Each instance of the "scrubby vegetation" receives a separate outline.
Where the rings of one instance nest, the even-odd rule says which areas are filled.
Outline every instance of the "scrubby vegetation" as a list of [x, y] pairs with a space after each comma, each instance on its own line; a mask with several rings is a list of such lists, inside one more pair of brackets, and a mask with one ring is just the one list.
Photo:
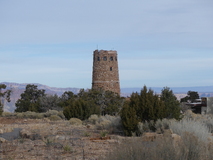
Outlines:
[[21, 98], [16, 102], [16, 108], [15, 112], [24, 112], [28, 111], [39, 112], [47, 112], [48, 110], [52, 110], [63, 111], [64, 116], [69, 120], [71, 118], [78, 118], [82, 120], [88, 119], [92, 114], [103, 115], [109, 114], [110, 115], [117, 115], [121, 108], [124, 102], [124, 98], [123, 98], [118, 95], [114, 93], [109, 91], [105, 91], [101, 89], [99, 90], [90, 90], [86, 91], [83, 89], [76, 95], [70, 91], [66, 92], [60, 97], [56, 95], [46, 95], [44, 90], [39, 90], [36, 85], [30, 85], [30, 84], [26, 86], [26, 90], [21, 94]]
[[[77, 158], [85, 159], [85, 148], [89, 154], [92, 145], [86, 146], [92, 142], [108, 141], [108, 143], [99, 144], [99, 148], [104, 145], [108, 146], [100, 157], [96, 155], [95, 159], [108, 159], [123, 160], [128, 159], [171, 160], [171, 159], [178, 160], [180, 159], [185, 160], [191, 159], [196, 160], [209, 160], [213, 159], [212, 153], [213, 149], [213, 115], [203, 115], [195, 114], [185, 108], [183, 114], [180, 113], [181, 106], [171, 90], [167, 87], [163, 88], [160, 95], [155, 94], [154, 91], [144, 86], [140, 93], [132, 93], [129, 98], [124, 98], [112, 92], [100, 90], [81, 90], [77, 95], [70, 92], [66, 92], [60, 97], [56, 95], [46, 95], [44, 90], [38, 90], [36, 85], [27, 85], [26, 90], [16, 104], [17, 108], [15, 113], [11, 113], [3, 112], [1, 116], [10, 119], [25, 120], [20, 124], [26, 123], [28, 119], [40, 119], [42, 122], [40, 126], [36, 125], [32, 125], [29, 131], [24, 130], [20, 133], [23, 139], [17, 141], [19, 146], [26, 143], [25, 138], [34, 141], [38, 139], [42, 141], [43, 149], [48, 150], [54, 150], [50, 159], [59, 159], [65, 155], [73, 155], [77, 155]], [[197, 98], [196, 92], [188, 92], [188, 96], [183, 99], [192, 101]], [[85, 139], [87, 145], [83, 145]], [[43, 152], [38, 155], [45, 155]], [[48, 123], [43, 126], [43, 122]], [[1, 132], [8, 129], [2, 129]], [[65, 132], [62, 128], [66, 128]], [[5, 153], [9, 151], [4, 150]], [[34, 146], [38, 146], [36, 143]]]
[[[116, 145], [107, 155], [104, 159], [125, 160], [133, 159], [136, 160], [146, 159], [153, 160], [159, 159], [166, 160], [180, 160], [178, 159], [187, 160], [191, 159], [196, 160], [209, 160], [213, 159], [212, 151], [213, 151], [213, 138], [211, 133], [212, 127], [212, 123], [213, 115], [197, 115], [191, 112], [192, 111], [187, 111], [183, 118], [179, 121], [174, 119], [166, 119], [158, 120], [155, 124], [156, 131], [161, 131], [156, 133], [155, 141], [144, 141], [143, 138], [138, 138], [134, 137], [125, 141], [120, 145]], [[141, 130], [145, 131], [150, 129], [146, 123], [141, 123], [140, 121]], [[172, 130], [170, 131], [174, 134], [163, 136], [159, 136], [163, 133], [168, 130]], [[177, 137], [172, 137], [174, 135]]]
[[121, 118], [124, 129], [125, 134], [129, 136], [133, 133], [137, 133], [138, 127], [138, 123], [141, 122], [153, 122], [153, 124], [149, 123], [153, 131], [155, 130], [154, 124], [158, 119], [169, 118], [181, 119], [180, 108], [179, 103], [173, 93], [169, 88], [165, 88], [163, 89], [160, 97], [156, 94], [150, 89], [148, 90], [146, 86], [144, 86], [140, 93], [133, 93], [130, 98], [130, 101], [126, 102], [123, 107], [121, 111]]
[[32, 111], [22, 112], [13, 113], [7, 112], [3, 112], [2, 116], [5, 117], [16, 118], [20, 118], [35, 119], [40, 119], [47, 118], [54, 121], [55, 120], [64, 120], [65, 118], [65, 116], [64, 116], [62, 111], [59, 112], [55, 110], [50, 110], [44, 113], [30, 112]]
[[124, 132], [122, 132], [123, 128], [121, 123], [121, 119], [120, 116], [115, 116], [107, 115], [101, 116], [95, 115], [91, 115], [86, 122], [87, 123], [95, 125], [95, 128], [99, 130], [108, 130], [108, 132], [113, 133], [117, 133], [119, 134]]

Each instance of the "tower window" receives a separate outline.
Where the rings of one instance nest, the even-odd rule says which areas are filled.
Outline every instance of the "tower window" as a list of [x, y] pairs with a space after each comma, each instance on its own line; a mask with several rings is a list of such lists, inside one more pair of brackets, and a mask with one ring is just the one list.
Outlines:
[[110, 60], [111, 61], [113, 61], [113, 57], [111, 55]]
[[107, 61], [107, 57], [105, 55], [103, 58], [104, 61]]
[[117, 57], [115, 57], [115, 61], [117, 61]]
[[110, 71], [112, 71], [112, 67], [110, 67]]
[[97, 57], [97, 61], [100, 61], [100, 57]]

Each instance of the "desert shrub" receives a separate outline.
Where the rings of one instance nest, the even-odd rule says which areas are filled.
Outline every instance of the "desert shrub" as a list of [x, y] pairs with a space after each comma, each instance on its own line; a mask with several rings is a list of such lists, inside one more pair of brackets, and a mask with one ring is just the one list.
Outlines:
[[35, 112], [28, 111], [26, 112], [22, 112], [22, 113], [25, 119], [26, 118], [30, 118], [35, 119], [37, 117], [37, 113]]
[[45, 113], [45, 117], [50, 117], [52, 115], [58, 115], [60, 113], [56, 110], [49, 110]]
[[18, 118], [27, 118], [36, 119], [40, 119], [44, 118], [44, 113], [39, 113], [28, 111], [26, 112], [20, 112], [14, 113], [14, 116]]
[[194, 134], [199, 140], [206, 142], [210, 134], [209, 135], [210, 131], [209, 128], [207, 126], [204, 122], [190, 119], [189, 118], [185, 118], [180, 121], [171, 121], [170, 126], [169, 124], [170, 130], [171, 128], [173, 132], [181, 136], [186, 132]]
[[96, 124], [97, 129], [100, 130], [110, 130], [112, 126], [111, 127], [111, 122], [108, 120], [104, 120], [106, 121], [101, 121], [100, 123]]
[[162, 133], [165, 129], [169, 129], [169, 126], [172, 120], [166, 119], [164, 119], [160, 120], [160, 119], [156, 121], [155, 126], [155, 130], [158, 132]]
[[61, 112], [57, 112], [59, 113], [57, 114], [61, 119], [65, 119], [65, 117], [63, 113], [63, 111], [59, 111]]
[[145, 129], [144, 131], [144, 126], [142, 122], [139, 122], [137, 126], [138, 130], [137, 128], [136, 134], [139, 136], [140, 136], [144, 133]]
[[96, 113], [100, 112], [100, 108], [96, 105], [95, 106], [94, 102], [87, 101], [81, 98], [79, 99], [73, 100], [64, 108], [63, 113], [68, 121], [71, 118], [78, 118], [82, 120], [86, 120], [87, 119], [93, 114], [98, 114]]
[[36, 117], [37, 119], [41, 119], [45, 117], [43, 116], [46, 114], [42, 113], [36, 113]]
[[180, 105], [181, 111], [184, 113], [188, 110], [192, 109], [191, 108], [191, 106], [187, 105], [186, 106], [187, 102], [181, 102]]
[[71, 118], [69, 121], [71, 125], [82, 125], [82, 121], [80, 119], [76, 118]]
[[[54, 117], [55, 116], [56, 117], [56, 116], [60, 118], [56, 118], [57, 119], [65, 119], [65, 118], [62, 111], [60, 112], [59, 112], [55, 110], [49, 110], [48, 112], [44, 113], [38, 113], [29, 111], [25, 112], [20, 112], [14, 113], [15, 116], [19, 118], [28, 118], [37, 119], [41, 119], [45, 117], [50, 117], [52, 118], [50, 118], [50, 119], [54, 119]], [[53, 117], [52, 117], [51, 116], [54, 116]]]
[[140, 136], [145, 132], [152, 132], [156, 130], [155, 126], [155, 122], [151, 120], [152, 121], [147, 122], [149, 121], [142, 122], [138, 122], [137, 127], [137, 128], [136, 132], [132, 132], [132, 135], [136, 136]]
[[191, 110], [187, 110], [186, 112], [185, 110], [184, 117], [186, 120], [187, 118], [190, 119], [196, 119], [198, 115], [198, 114], [193, 113]]
[[24, 114], [22, 113], [17, 113], [16, 116], [18, 118], [24, 118]]
[[[152, 142], [145, 142], [140, 138], [135, 137], [130, 139], [126, 139], [124, 142], [119, 145], [117, 145], [107, 154], [105, 158], [101, 158], [108, 160], [108, 159], [119, 160], [139, 160], [143, 159], [150, 160], [181, 160], [201, 160], [199, 159], [211, 160], [212, 156], [211, 157], [211, 152], [207, 152], [206, 148], [207, 148], [208, 144], [206, 143], [201, 142], [198, 138], [191, 133], [185, 133], [187, 134], [183, 134], [183, 141], [179, 141], [175, 142], [170, 138], [169, 137], [165, 138], [161, 138]], [[213, 147], [210, 147], [211, 151]]]
[[[123, 143], [115, 148], [113, 148], [112, 152], [108, 153], [106, 157], [104, 159], [109, 160], [107, 159], [120, 160], [128, 160], [130, 159], [135, 160], [139, 160], [143, 159], [152, 160], [161, 159], [166, 160], [172, 160], [170, 159], [176, 160], [176, 156], [174, 147], [172, 146], [171, 142], [167, 143], [167, 145], [159, 147], [163, 144], [157, 143], [156, 143], [153, 145], [147, 142], [148, 143], [142, 142], [140, 139], [136, 138], [138, 139], [133, 138], [133, 139], [123, 142]], [[169, 159], [167, 157], [167, 159], [164, 157], [169, 156]], [[168, 148], [170, 149], [170, 152], [168, 152]], [[168, 155], [170, 154], [173, 155], [173, 156]], [[161, 154], [159, 153], [160, 151], [161, 153]], [[164, 151], [166, 151], [167, 149], [167, 152]]]
[[91, 133], [86, 131], [83, 133], [84, 138], [85, 137], [90, 137]]
[[67, 152], [71, 152], [72, 151], [72, 147], [69, 145], [64, 145], [63, 148], [64, 151]]
[[198, 121], [202, 123], [207, 126], [210, 132], [212, 133], [213, 131], [213, 116], [212, 114], [208, 114], [204, 115], [198, 114], [193, 113], [191, 110], [187, 110], [184, 115], [184, 119], [190, 119], [194, 121]]
[[121, 120], [120, 116], [115, 116], [107, 115], [103, 116], [91, 115], [88, 120], [89, 123], [95, 124], [97, 129], [102, 130], [109, 130], [111, 132], [118, 132], [123, 129], [122, 128]]
[[54, 110], [61, 111], [62, 109], [59, 105], [61, 101], [60, 97], [57, 96], [59, 95], [54, 94], [56, 95], [51, 95], [45, 94], [45, 95], [39, 98], [40, 106], [42, 112], [47, 112], [49, 110]]
[[14, 113], [8, 112], [3, 112], [2, 115], [4, 117], [10, 117], [14, 116]]
[[186, 149], [188, 150], [187, 155], [187, 159], [199, 160], [202, 159], [202, 155], [206, 155], [206, 151], [207, 143], [205, 143], [205, 142], [201, 140], [203, 139], [199, 140], [199, 136], [198, 138], [194, 133], [187, 132], [184, 132], [181, 137], [183, 141], [183, 143]]
[[57, 121], [62, 119], [58, 116], [56, 115], [52, 115], [49, 117], [47, 118], [50, 119], [52, 121]]
[[106, 137], [108, 135], [108, 131], [104, 130], [100, 132], [100, 137]]
[[206, 125], [209, 129], [212, 134], [213, 132], [213, 119], [212, 115], [204, 115], [204, 119], [203, 120]]
[[96, 124], [98, 122], [99, 116], [95, 114], [92, 115], [88, 118], [88, 122], [94, 124]]

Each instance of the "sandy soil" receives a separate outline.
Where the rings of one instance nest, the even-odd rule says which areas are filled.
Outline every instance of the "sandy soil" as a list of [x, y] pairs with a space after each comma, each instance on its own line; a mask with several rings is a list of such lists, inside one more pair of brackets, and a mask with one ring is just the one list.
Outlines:
[[[69, 121], [55, 121], [53, 122], [46, 119], [24, 119], [10, 118], [0, 117], [0, 137], [4, 138], [0, 144], [0, 159], [16, 159], [14, 160], [25, 159], [35, 160], [52, 159], [50, 160], [58, 159], [62, 160], [69, 159], [78, 160], [85, 159], [90, 160], [101, 159], [105, 154], [111, 150], [114, 145], [118, 145], [123, 137], [115, 135], [108, 135], [102, 139], [101, 137], [100, 130], [96, 130], [93, 126], [88, 126], [84, 125], [78, 126], [70, 125]], [[12, 134], [10, 136], [4, 137], [8, 134]]]

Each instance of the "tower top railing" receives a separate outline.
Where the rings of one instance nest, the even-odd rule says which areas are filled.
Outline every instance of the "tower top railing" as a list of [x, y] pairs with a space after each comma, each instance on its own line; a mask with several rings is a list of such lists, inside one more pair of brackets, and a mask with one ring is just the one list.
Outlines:
[[117, 54], [117, 51], [115, 50], [95, 50], [94, 53], [103, 54], [104, 53], [113, 54]]

